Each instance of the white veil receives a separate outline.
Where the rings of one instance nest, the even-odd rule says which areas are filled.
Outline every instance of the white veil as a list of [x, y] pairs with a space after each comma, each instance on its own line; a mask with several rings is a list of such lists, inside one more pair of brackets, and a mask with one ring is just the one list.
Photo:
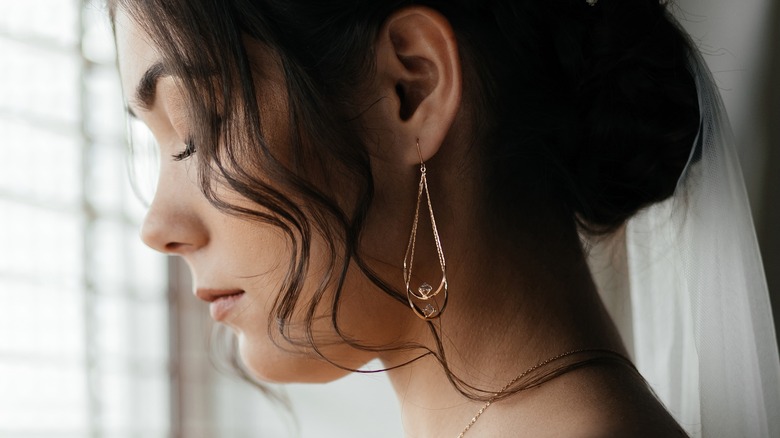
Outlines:
[[589, 260], [603, 298], [618, 326], [638, 368], [661, 400], [686, 431], [693, 437], [780, 437], [780, 365], [766, 282], [742, 176], [731, 133], [720, 96], [709, 71], [700, 55], [696, 53], [691, 55], [690, 68], [696, 79], [701, 113], [701, 126], [693, 152], [672, 198], [642, 211], [618, 234], [593, 246]]

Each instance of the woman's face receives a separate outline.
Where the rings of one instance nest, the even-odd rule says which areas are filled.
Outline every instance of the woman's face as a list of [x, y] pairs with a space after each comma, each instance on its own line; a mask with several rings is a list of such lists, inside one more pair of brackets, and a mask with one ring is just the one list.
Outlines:
[[[280, 337], [276, 330], [268, 331], [269, 319], [289, 266], [290, 248], [287, 238], [276, 228], [227, 214], [211, 205], [200, 190], [197, 173], [198, 153], [182, 161], [172, 157], [184, 151], [190, 123], [186, 115], [187, 103], [175, 77], [161, 72], [159, 51], [145, 33], [120, 9], [116, 18], [116, 37], [123, 89], [132, 113], [150, 128], [160, 147], [160, 171], [158, 187], [142, 228], [142, 238], [146, 244], [159, 251], [183, 257], [192, 271], [195, 295], [210, 303], [211, 316], [232, 328], [238, 337], [242, 359], [258, 378], [271, 381], [329, 381], [347, 373], [327, 363], [309, 347], [294, 346]], [[381, 292], [351, 267], [341, 296], [340, 326], [347, 335], [374, 345], [383, 345], [403, 338], [401, 331], [410, 312]], [[358, 368], [377, 354], [355, 349], [341, 342], [331, 326], [329, 311], [333, 291], [329, 289], [321, 302], [312, 327], [318, 347], [330, 359], [347, 368]], [[273, 146], [284, 146], [287, 116], [281, 70], [271, 62], [258, 100], [263, 102], [261, 113], [268, 142]], [[303, 315], [328, 259], [323, 240], [315, 235], [307, 278], [318, 279], [305, 282], [298, 306], [291, 320], [291, 333], [294, 338], [303, 339]], [[227, 189], [218, 187], [220, 197], [236, 204], [259, 208]]]

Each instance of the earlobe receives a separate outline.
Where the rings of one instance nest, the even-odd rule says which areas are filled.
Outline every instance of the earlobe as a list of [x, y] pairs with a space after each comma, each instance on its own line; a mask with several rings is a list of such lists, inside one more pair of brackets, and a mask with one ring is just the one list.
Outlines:
[[460, 108], [462, 91], [461, 68], [456, 37], [448, 20], [437, 11], [424, 7], [410, 7], [399, 10], [389, 17], [380, 32], [376, 48], [377, 58], [377, 73], [382, 95], [393, 97], [393, 111], [385, 115], [389, 130], [395, 135], [403, 161], [409, 164], [420, 163], [416, 143], [418, 138], [423, 156], [426, 161], [437, 153], [451, 127]]

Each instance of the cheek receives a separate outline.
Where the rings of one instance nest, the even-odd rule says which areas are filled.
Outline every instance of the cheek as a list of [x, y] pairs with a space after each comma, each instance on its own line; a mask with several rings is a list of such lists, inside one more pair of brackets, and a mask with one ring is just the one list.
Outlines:
[[281, 232], [268, 226], [252, 223], [236, 224], [227, 222], [218, 226], [219, 234], [214, 236], [214, 246], [219, 245], [219, 250], [212, 259], [212, 263], [208, 270], [226, 273], [245, 294], [240, 303], [241, 309], [224, 322], [238, 332], [267, 333], [269, 317], [272, 317], [274, 303], [282, 287], [289, 268], [290, 249]]
[[[274, 268], [254, 279], [245, 309], [230, 323], [238, 337], [242, 359], [254, 376], [264, 381], [275, 382], [328, 382], [342, 377], [350, 372], [335, 366], [319, 355], [307, 342], [307, 328], [311, 327], [311, 332], [318, 349], [324, 356], [343, 367], [357, 369], [376, 357], [377, 353], [364, 351], [347, 345], [334, 329], [331, 320], [331, 307], [336, 285], [331, 283], [321, 296], [317, 297], [316, 290], [329, 269], [332, 255], [321, 239], [313, 242], [307, 276], [287, 327], [292, 343], [282, 337], [274, 323], [269, 331], [269, 318], [276, 318], [273, 306], [288, 269], [289, 248], [280, 235], [272, 246], [281, 246], [285, 249], [275, 257], [261, 256], [264, 266], [272, 264]], [[402, 321], [412, 312], [406, 312], [403, 306], [379, 290], [354, 267], [350, 267], [340, 299], [339, 327], [346, 336], [368, 345], [389, 345], [401, 339]], [[306, 313], [313, 300], [318, 303], [312, 323], [306, 323]]]
[[[241, 357], [254, 376], [264, 381], [277, 382], [324, 382], [340, 378], [347, 373], [328, 363], [306, 344], [305, 315], [329, 264], [325, 253], [320, 250], [321, 244], [313, 245], [307, 276], [287, 328], [293, 343], [283, 338], [275, 326], [276, 310], [274, 306], [286, 282], [290, 267], [291, 246], [286, 236], [280, 230], [252, 222], [238, 223], [228, 217], [216, 227], [219, 234], [214, 236], [213, 243], [220, 246], [212, 260], [217, 264], [209, 269], [229, 272], [245, 292], [241, 302], [242, 307], [225, 322], [238, 336]], [[319, 306], [312, 326], [318, 344], [332, 345], [339, 340], [329, 323], [330, 319], [321, 309], [328, 309], [333, 296], [329, 288], [320, 301], [326, 306]], [[331, 347], [326, 348], [335, 362], [353, 355], [346, 346], [344, 351], [332, 351]], [[358, 364], [350, 358], [349, 365], [361, 366], [366, 360], [360, 359]]]

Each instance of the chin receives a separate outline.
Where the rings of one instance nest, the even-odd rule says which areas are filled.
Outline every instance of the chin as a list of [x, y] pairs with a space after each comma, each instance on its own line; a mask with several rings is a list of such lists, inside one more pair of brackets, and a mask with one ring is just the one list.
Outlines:
[[337, 380], [351, 373], [335, 366], [318, 356], [314, 356], [310, 353], [296, 352], [284, 349], [276, 345], [269, 338], [259, 341], [248, 337], [244, 334], [238, 334], [240, 358], [247, 369], [256, 379], [270, 383], [325, 383]]

